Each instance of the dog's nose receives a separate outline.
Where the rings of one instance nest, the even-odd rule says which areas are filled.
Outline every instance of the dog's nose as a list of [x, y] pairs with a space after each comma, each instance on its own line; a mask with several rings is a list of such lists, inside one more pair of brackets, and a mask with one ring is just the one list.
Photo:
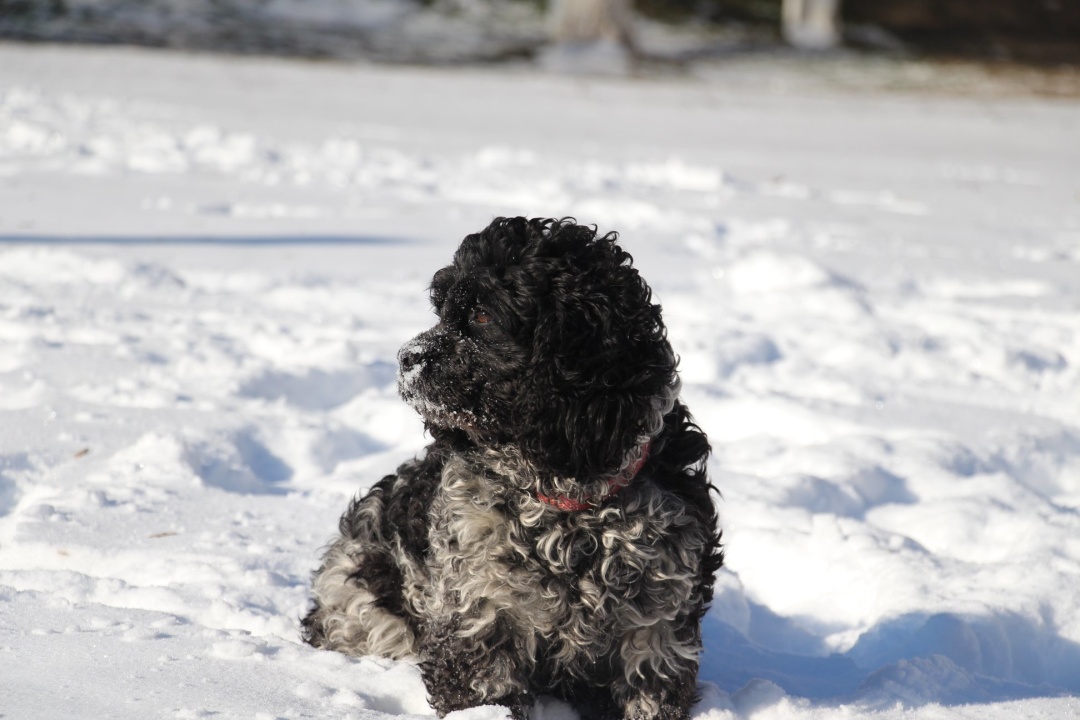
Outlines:
[[399, 350], [398, 357], [399, 367], [402, 372], [406, 372], [414, 367], [421, 361], [423, 350], [422, 346], [414, 340], [404, 346]]
[[441, 334], [432, 329], [424, 332], [414, 338], [401, 347], [398, 354], [399, 370], [403, 373], [422, 365], [436, 353], [441, 341]]

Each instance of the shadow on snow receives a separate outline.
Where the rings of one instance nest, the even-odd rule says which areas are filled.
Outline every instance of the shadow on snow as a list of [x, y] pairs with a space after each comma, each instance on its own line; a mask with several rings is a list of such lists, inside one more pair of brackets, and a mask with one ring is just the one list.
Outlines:
[[751, 604], [751, 624], [747, 635], [711, 614], [705, 618], [703, 628], [705, 650], [699, 677], [732, 694], [756, 680], [769, 680], [791, 696], [808, 698], [823, 704], [856, 702], [885, 709], [900, 703], [913, 707], [926, 704], [959, 705], [1080, 694], [1080, 645], [1061, 637], [1051, 623], [1005, 612], [984, 616], [915, 613], [887, 620], [863, 634], [852, 649], [842, 654], [814, 655], [775, 647], [805, 645], [804, 631], [762, 607]]
[[263, 236], [197, 235], [154, 236], [126, 235], [58, 235], [0, 234], [0, 244], [75, 245], [169, 246], [176, 245], [271, 246], [306, 245], [345, 246], [380, 245], [410, 245], [420, 243], [419, 239], [405, 236], [357, 235], [297, 235]]

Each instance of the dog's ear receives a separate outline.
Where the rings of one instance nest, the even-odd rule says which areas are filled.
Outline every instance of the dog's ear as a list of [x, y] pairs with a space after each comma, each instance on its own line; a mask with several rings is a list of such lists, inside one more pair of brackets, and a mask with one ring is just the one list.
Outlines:
[[516, 416], [517, 439], [527, 459], [542, 470], [557, 476], [588, 480], [617, 473], [628, 454], [645, 436], [657, 431], [674, 398], [677, 385], [674, 356], [667, 341], [659, 306], [652, 304], [650, 290], [629, 262], [629, 256], [614, 245], [613, 237], [598, 239], [591, 244], [593, 252], [547, 260], [564, 265], [557, 271], [547, 268], [551, 282], [540, 302], [533, 339], [531, 363]]

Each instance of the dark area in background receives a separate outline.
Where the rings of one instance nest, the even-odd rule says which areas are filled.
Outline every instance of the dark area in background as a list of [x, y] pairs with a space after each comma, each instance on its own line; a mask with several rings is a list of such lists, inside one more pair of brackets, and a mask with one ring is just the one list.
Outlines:
[[[842, 0], [841, 17], [848, 30], [847, 43], [856, 46], [866, 46], [864, 26], [873, 26], [891, 35], [910, 51], [935, 57], [1001, 60], [1038, 64], [1080, 63], [1080, 0]], [[782, 0], [634, 0], [640, 12], [660, 19], [677, 20], [696, 19], [714, 23], [739, 22], [755, 25], [779, 27]]]
[[[175, 5], [155, 0], [104, 0], [91, 4], [59, 0], [0, 0], [0, 37], [19, 40], [132, 44], [318, 57], [360, 57], [393, 62], [495, 61], [532, 55], [544, 41], [542, 22], [537, 22], [544, 0], [488, 0], [489, 12], [443, 0], [420, 0], [419, 5], [444, 14], [447, 24], [440, 38], [439, 22], [417, 23], [386, 22], [369, 25], [343, 25], [282, 19], [266, 11], [263, 0], [189, 0], [180, 11]], [[1043, 65], [1080, 65], [1080, 0], [842, 0], [846, 44], [863, 50], [906, 53], [933, 57], [1005, 61]], [[639, 13], [659, 21], [720, 27], [738, 25], [756, 30], [755, 37], [774, 37], [778, 46], [781, 0], [633, 0]], [[526, 23], [514, 17], [513, 6], [531, 8], [533, 20]], [[460, 39], [464, 27], [474, 30], [468, 38]]]
[[906, 42], [930, 54], [1006, 59], [1036, 63], [1076, 62], [1080, 57], [1080, 0], [844, 0], [844, 17], [847, 22], [875, 24], [893, 33]]

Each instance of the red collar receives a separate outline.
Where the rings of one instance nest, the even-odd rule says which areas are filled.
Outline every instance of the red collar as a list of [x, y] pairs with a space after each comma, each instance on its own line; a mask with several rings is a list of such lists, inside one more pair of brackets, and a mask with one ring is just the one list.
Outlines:
[[537, 492], [537, 498], [542, 502], [563, 511], [572, 512], [578, 512], [595, 508], [601, 502], [615, 495], [629, 485], [650, 458], [651, 440], [642, 445], [640, 456], [636, 461], [621, 472], [607, 479], [607, 492], [599, 498], [591, 496], [578, 501], [565, 495], [549, 496]]

